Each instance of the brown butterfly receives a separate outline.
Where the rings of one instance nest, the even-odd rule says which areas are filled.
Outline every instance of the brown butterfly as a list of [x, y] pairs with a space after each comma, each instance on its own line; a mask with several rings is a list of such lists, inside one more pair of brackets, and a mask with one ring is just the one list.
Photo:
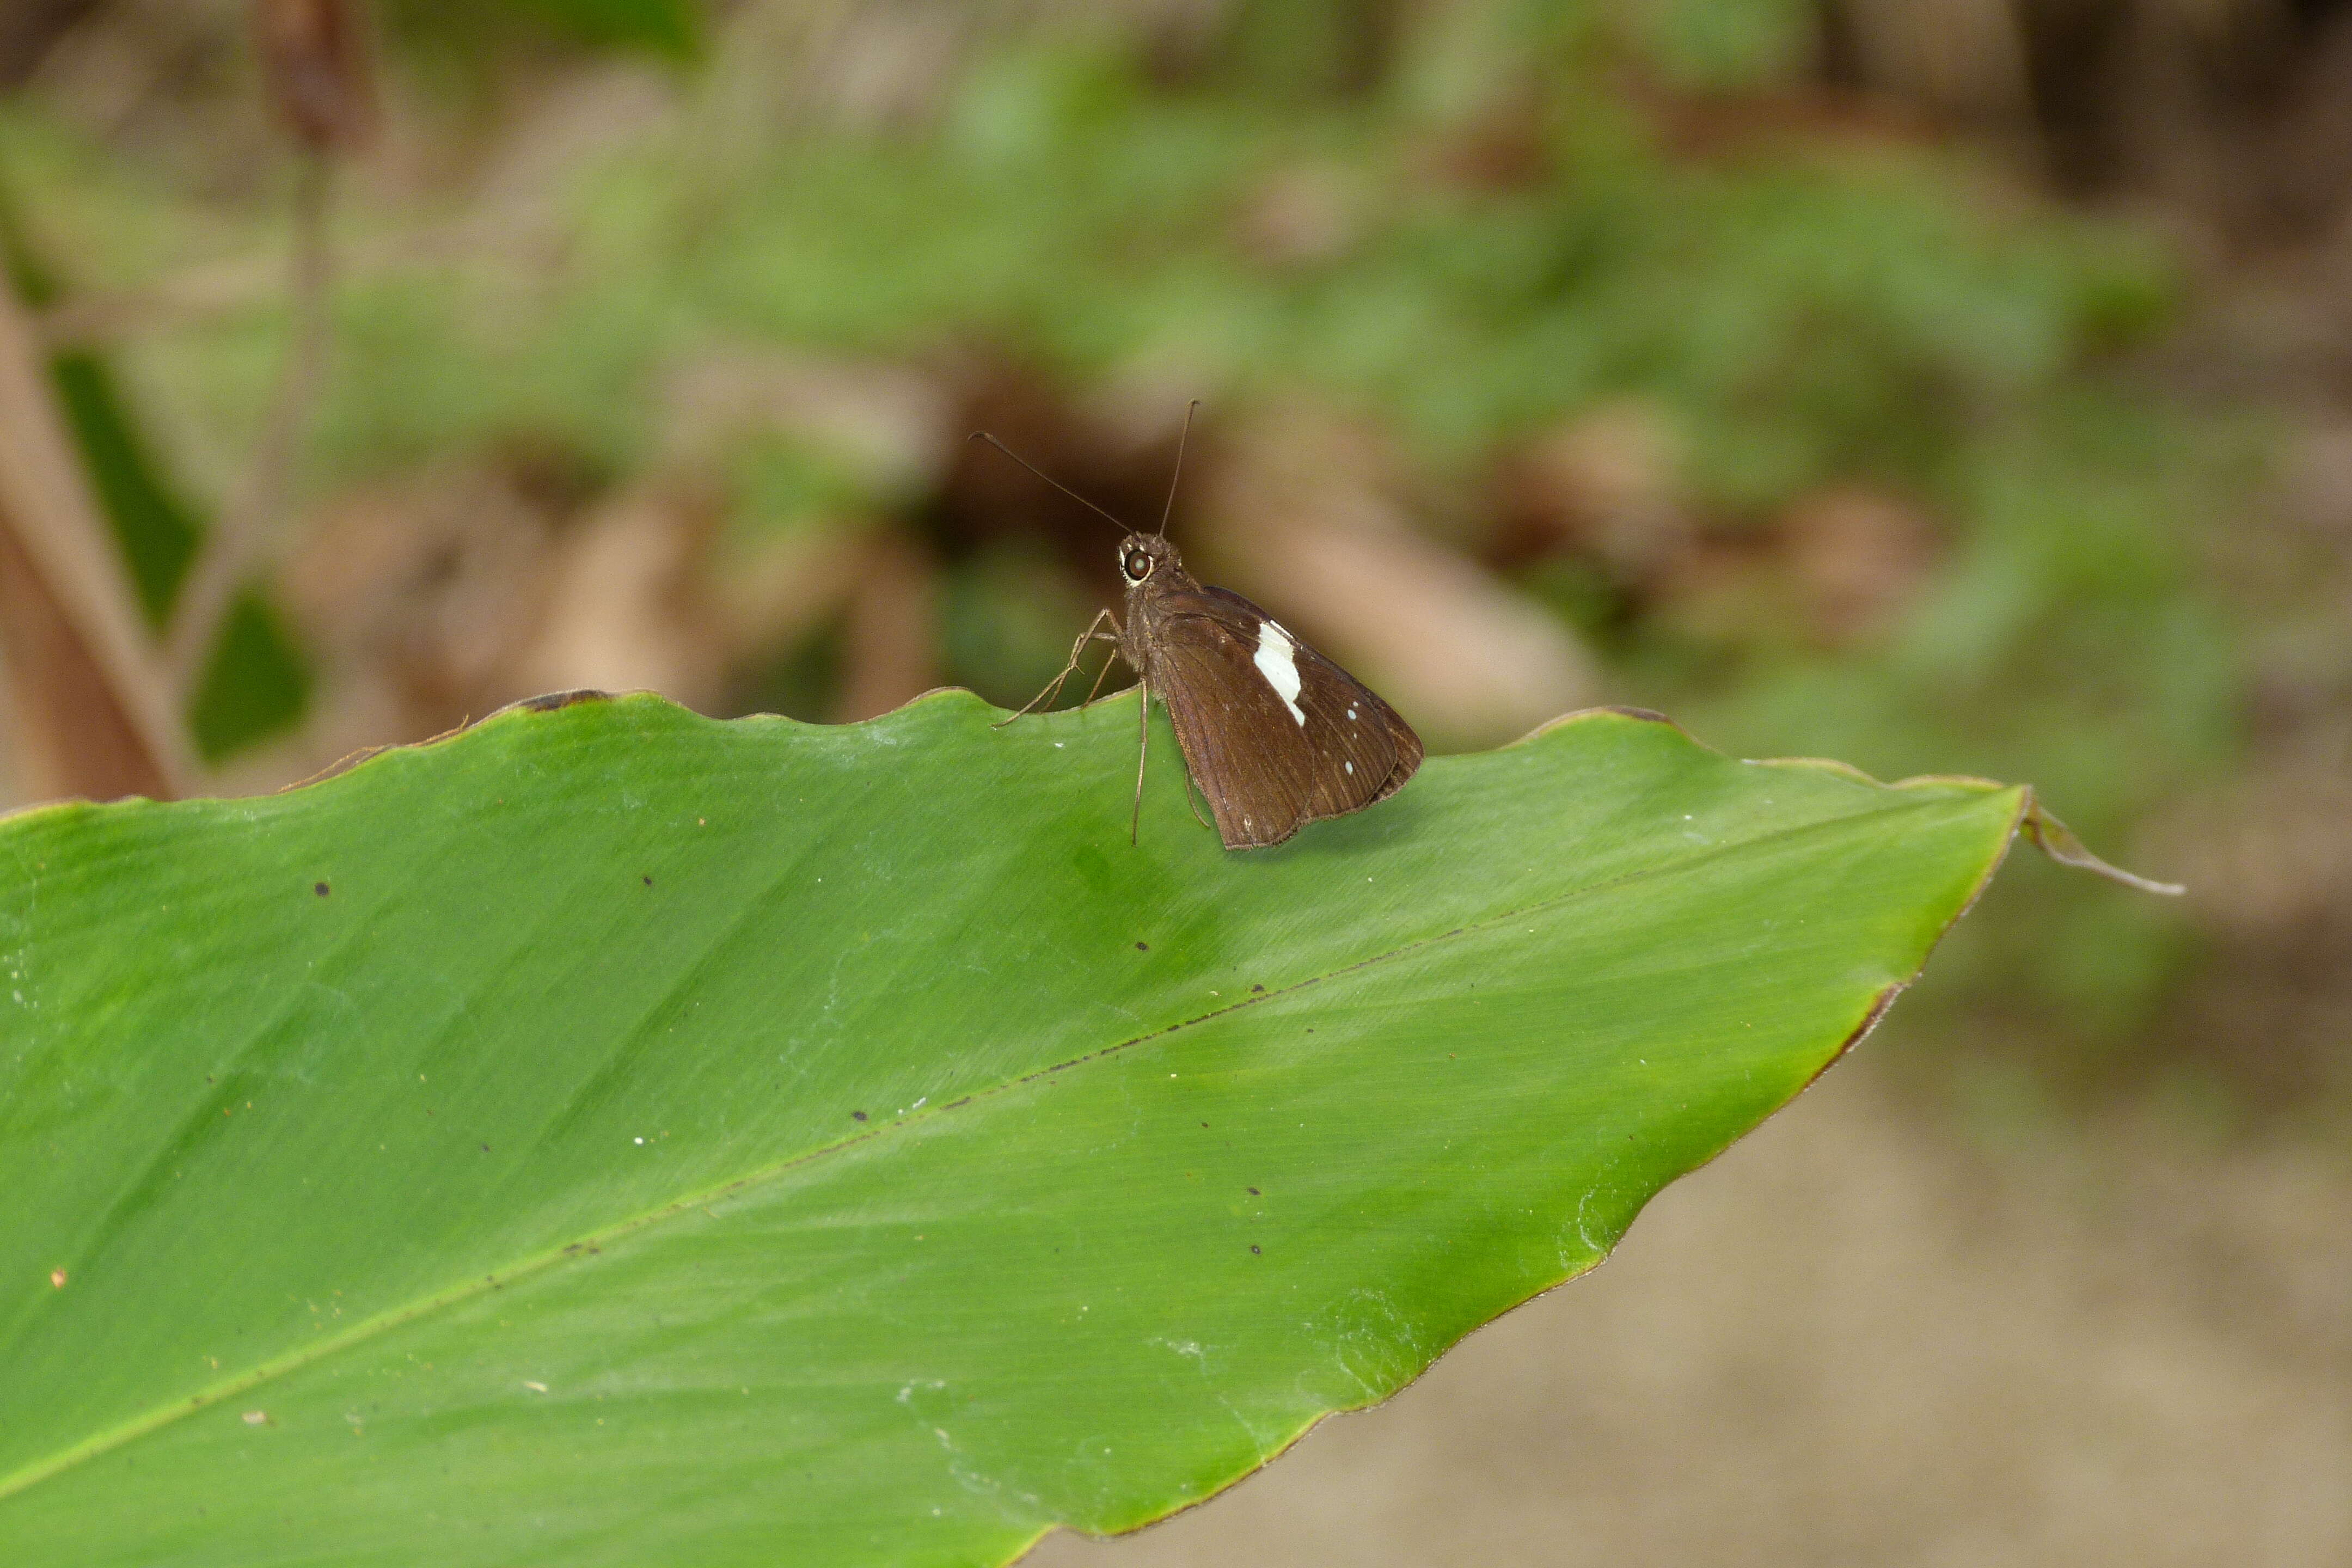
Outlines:
[[[1157, 694], [1168, 710], [1191, 779], [1204, 795], [1225, 848], [1241, 849], [1279, 845], [1309, 822], [1352, 812], [1391, 795], [1412, 777], [1423, 760], [1424, 747], [1408, 723], [1377, 695], [1240, 595], [1196, 582], [1164, 533], [1176, 489], [1174, 479], [1158, 531], [1127, 531], [1117, 557], [1126, 586], [1126, 622], [1103, 609], [1076, 642], [1065, 669], [1038, 697], [1003, 723], [1051, 702], [1093, 641], [1108, 641], [1140, 679], [1142, 733], [1131, 840], [1139, 829], [1151, 698]], [[992, 436], [982, 438], [1123, 530], [1116, 518], [1019, 458]]]

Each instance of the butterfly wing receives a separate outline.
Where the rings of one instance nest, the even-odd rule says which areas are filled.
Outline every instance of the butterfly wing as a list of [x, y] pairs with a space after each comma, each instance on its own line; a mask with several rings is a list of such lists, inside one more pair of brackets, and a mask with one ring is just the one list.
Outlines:
[[1401, 717], [1374, 693], [1237, 594], [1188, 584], [1153, 596], [1150, 687], [1166, 703], [1188, 768], [1208, 801], [1223, 843], [1229, 848], [1266, 847], [1286, 839], [1307, 822], [1352, 812], [1392, 794], [1411, 777], [1423, 757], [1421, 741]]

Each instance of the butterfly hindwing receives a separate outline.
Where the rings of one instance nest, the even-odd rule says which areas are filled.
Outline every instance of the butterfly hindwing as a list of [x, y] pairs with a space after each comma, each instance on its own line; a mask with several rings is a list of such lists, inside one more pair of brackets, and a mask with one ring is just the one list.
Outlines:
[[1149, 605], [1150, 687], [1167, 705], [1186, 764], [1208, 801], [1224, 845], [1232, 848], [1265, 847], [1283, 841], [1309, 821], [1350, 812], [1391, 795], [1411, 777], [1423, 758], [1422, 743], [1405, 721], [1375, 694], [1237, 594], [1188, 584], [1152, 595]]

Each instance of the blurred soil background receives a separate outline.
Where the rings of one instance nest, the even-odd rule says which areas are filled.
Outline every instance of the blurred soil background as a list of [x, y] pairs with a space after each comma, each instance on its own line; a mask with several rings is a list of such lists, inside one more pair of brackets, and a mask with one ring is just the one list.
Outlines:
[[11, 0], [0, 9], [0, 759], [7, 799], [268, 791], [548, 689], [654, 688], [705, 711], [854, 721], [951, 681], [1013, 706], [1043, 685], [1115, 582], [1108, 529], [966, 436], [984, 427], [1123, 517], [1157, 516], [1187, 400], [1204, 402], [1171, 531], [1203, 574], [1263, 602], [1375, 685], [1441, 750], [1485, 747], [1601, 700], [1663, 708], [1720, 749], [2029, 781], [2102, 854], [2192, 891], [2164, 903], [2020, 857], [1865, 1052], [1640, 1224], [1611, 1266], [1482, 1332], [1383, 1412], [1336, 1421], [1234, 1495], [1125, 1542], [1049, 1542], [1038, 1563], [2343, 1563], [2352, 1550], [2352, 5], [2335, 0]]

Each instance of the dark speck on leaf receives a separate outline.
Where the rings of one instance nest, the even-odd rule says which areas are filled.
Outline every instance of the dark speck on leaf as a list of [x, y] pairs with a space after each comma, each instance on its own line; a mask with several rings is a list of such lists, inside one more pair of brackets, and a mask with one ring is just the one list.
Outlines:
[[1254, 1244], [1248, 1248], [1253, 1255], [1261, 1255], [1261, 1247]]
[[854, 1121], [864, 1122], [868, 1120], [867, 1113], [860, 1110], [852, 1111]]
[[653, 885], [653, 879], [648, 875], [642, 878], [644, 885], [649, 887]]
[[1139, 952], [1148, 952], [1149, 948], [1147, 943], [1141, 941], [1137, 941], [1134, 945]]
[[1253, 984], [1251, 989], [1254, 994], [1262, 994], [1265, 990], [1264, 984]]
[[316, 896], [322, 898], [329, 897], [331, 890], [330, 884], [324, 880], [317, 882], [314, 886], [314, 892]]
[[481, 1145], [483, 1152], [488, 1153], [491, 1152], [490, 1145], [486, 1142]]
[[1248, 1186], [1245, 1189], [1248, 1194], [1254, 1196], [1258, 1195], [1262, 1195], [1259, 1189], [1254, 1186]]

